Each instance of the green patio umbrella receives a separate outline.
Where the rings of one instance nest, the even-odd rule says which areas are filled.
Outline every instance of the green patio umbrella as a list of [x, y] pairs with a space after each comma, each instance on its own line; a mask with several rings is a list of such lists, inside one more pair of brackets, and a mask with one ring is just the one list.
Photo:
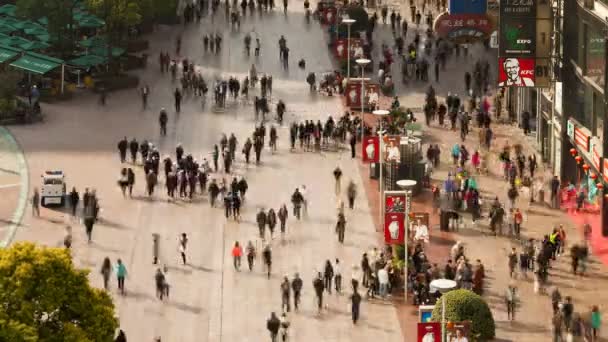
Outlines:
[[42, 34], [40, 35], [36, 35], [36, 39], [39, 41], [44, 42], [49, 42], [50, 40], [50, 35], [48, 34]]
[[88, 28], [99, 28], [104, 26], [105, 22], [97, 17], [91, 16], [90, 17], [86, 17], [78, 22], [77, 24], [79, 27]]
[[22, 30], [31, 29], [35, 29], [33, 28], [39, 29], [43, 29], [45, 28], [41, 25], [40, 24], [29, 21], [25, 20], [27, 21], [21, 21], [11, 26], [15, 26], [14, 27]]
[[10, 34], [11, 33], [17, 31], [17, 29], [12, 26], [8, 25], [0, 25], [0, 33]]
[[38, 19], [37, 22], [45, 26], [49, 25], [48, 24], [48, 18], [46, 17], [42, 17]]
[[39, 41], [31, 41], [31, 42], [24, 44], [21, 45], [21, 48], [25, 50], [30, 51], [43, 50], [49, 48], [51, 45], [47, 43]]
[[107, 58], [95, 55], [85, 55], [78, 57], [68, 61], [68, 64], [73, 65], [79, 67], [84, 67], [86, 68], [98, 65], [107, 63]]
[[106, 38], [102, 36], [94, 36], [83, 40], [79, 42], [79, 45], [86, 48], [90, 48], [100, 46], [105, 46], [107, 43]]
[[9, 45], [7, 46], [23, 48], [22, 47], [22, 46], [30, 43], [30, 41], [21, 37], [14, 36], [10, 36], [10, 37], [2, 39], [0, 39], [0, 44]]
[[74, 11], [73, 15], [73, 19], [77, 21], [79, 21], [88, 16], [89, 14], [87, 12], [81, 11]]
[[[99, 55], [97, 56], [107, 57], [108, 53], [108, 51], [107, 47], [103, 46], [100, 46], [90, 49], [90, 54]], [[113, 57], [118, 57], [124, 54], [125, 53], [125, 49], [116, 47], [112, 47], [111, 52]]]
[[12, 17], [4, 17], [0, 18], [0, 25], [6, 25], [14, 27], [16, 27], [16, 24], [21, 22], [21, 21]]
[[31, 27], [24, 29], [24, 32], [29, 35], [35, 36], [42, 35], [48, 35], [48, 31], [45, 28], [41, 27]]
[[0, 6], [0, 15], [6, 15], [14, 17], [16, 12], [16, 6], [11, 4], [5, 4], [7, 5]]

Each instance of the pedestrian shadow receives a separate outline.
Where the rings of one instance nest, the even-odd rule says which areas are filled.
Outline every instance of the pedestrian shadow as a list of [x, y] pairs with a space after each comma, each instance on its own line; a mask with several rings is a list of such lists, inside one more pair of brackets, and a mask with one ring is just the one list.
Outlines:
[[497, 321], [495, 322], [497, 330], [501, 330], [509, 332], [520, 332], [524, 331], [527, 333], [550, 333], [549, 329], [542, 325], [528, 322], [519, 321], [515, 320], [516, 321]]
[[104, 218], [99, 218], [96, 222], [104, 227], [121, 230], [130, 230], [131, 228], [127, 226], [120, 223], [108, 220]]
[[[186, 274], [187, 275], [192, 274], [192, 271], [193, 270], [182, 267], [181, 267], [169, 265], [166, 266], [168, 270], [177, 272], [178, 273]], [[187, 266], [186, 264], [185, 266]]]
[[136, 200], [147, 202], [155, 202], [156, 200], [157, 199], [153, 196], [141, 195], [135, 195], [131, 197], [131, 199]]
[[217, 271], [217, 270], [200, 265], [197, 265], [187, 264], [190, 268], [195, 270], [204, 272], [209, 273], [216, 273]]
[[365, 326], [371, 330], [378, 331], [380, 331], [387, 334], [394, 334], [395, 332], [395, 330], [391, 328], [386, 327], [372, 323], [371, 324], [371, 320], [365, 320], [363, 324], [360, 325]]
[[107, 247], [97, 243], [93, 242], [88, 246], [90, 246], [94, 249], [96, 249], [103, 252], [110, 253], [115, 253], [119, 254], [123, 253], [123, 250], [110, 247]]
[[126, 296], [127, 300], [128, 299], [132, 298], [136, 300], [146, 300], [158, 302], [161, 304], [165, 304], [169, 306], [173, 307], [179, 310], [188, 312], [199, 315], [203, 310], [199, 307], [198, 307], [175, 301], [171, 300], [171, 297], [167, 300], [162, 301], [156, 297], [151, 295], [147, 293], [136, 291], [127, 291]]

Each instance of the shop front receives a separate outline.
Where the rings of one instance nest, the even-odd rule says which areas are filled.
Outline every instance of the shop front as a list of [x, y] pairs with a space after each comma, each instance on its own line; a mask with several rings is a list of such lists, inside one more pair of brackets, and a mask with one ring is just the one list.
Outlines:
[[[603, 142], [599, 137], [593, 136], [590, 130], [571, 117], [567, 122], [566, 134], [570, 148], [569, 152], [576, 169], [576, 178], [570, 180], [569, 184], [563, 188], [561, 195], [562, 208], [582, 214], [584, 218], [582, 223], [594, 226], [601, 222], [605, 223], [608, 217], [605, 213], [608, 212], [608, 192], [604, 196], [604, 189], [608, 184], [608, 172], [606, 168], [608, 164], [603, 156]], [[605, 230], [604, 235], [608, 234], [606, 224], [599, 225]]]

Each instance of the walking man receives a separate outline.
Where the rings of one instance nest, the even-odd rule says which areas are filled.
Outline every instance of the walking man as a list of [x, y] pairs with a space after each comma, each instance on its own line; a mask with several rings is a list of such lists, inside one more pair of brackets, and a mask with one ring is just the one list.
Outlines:
[[40, 203], [40, 197], [39, 193], [38, 188], [34, 188], [34, 190], [33, 195], [31, 200], [32, 202], [32, 215], [38, 217], [40, 216], [40, 211], [39, 207]]
[[282, 308], [283, 312], [289, 312], [290, 310], [290, 297], [291, 285], [290, 283], [287, 275], [285, 275], [284, 279], [280, 286], [281, 292], [282, 304]]
[[353, 324], [356, 324], [359, 318], [360, 312], [361, 295], [355, 290], [353, 294], [351, 296], [351, 308], [352, 318]]
[[162, 136], [166, 136], [167, 132], [166, 126], [167, 126], [168, 117], [165, 108], [162, 108], [160, 112], [159, 119], [160, 131], [160, 135]]
[[297, 312], [299, 309], [299, 305], [301, 292], [303, 284], [303, 283], [300, 277], [299, 278], [299, 273], [295, 273], [294, 279], [292, 281], [291, 286], [293, 291], [294, 307]]

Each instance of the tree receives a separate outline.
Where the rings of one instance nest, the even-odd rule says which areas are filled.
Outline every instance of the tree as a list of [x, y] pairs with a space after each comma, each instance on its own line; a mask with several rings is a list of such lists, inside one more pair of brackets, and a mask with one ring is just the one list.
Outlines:
[[140, 4], [141, 1], [135, 0], [88, 0], [87, 4], [90, 10], [106, 22], [104, 28], [107, 40], [108, 58], [111, 65], [114, 56], [112, 56], [112, 47], [123, 43], [127, 35], [129, 29], [139, 24], [142, 19]]
[[80, 342], [97, 341], [112, 341], [114, 333], [118, 326], [118, 321], [114, 313], [114, 305], [110, 297], [105, 291], [91, 287], [87, 277], [88, 271], [75, 269], [68, 250], [57, 248], [38, 247], [31, 243], [20, 243], [0, 251], [0, 341]]
[[[455, 322], [471, 321], [471, 335], [476, 336], [483, 341], [495, 338], [495, 324], [492, 313], [487, 304], [482, 297], [469, 290], [460, 289], [454, 290], [444, 294], [446, 303], [446, 321]], [[442, 312], [442, 300], [439, 300], [433, 309], [431, 321], [441, 322]]]
[[76, 41], [73, 14], [80, 0], [17, 0], [17, 15], [34, 20], [44, 17], [48, 18], [48, 30], [53, 46], [61, 57], [65, 58], [72, 54]]

